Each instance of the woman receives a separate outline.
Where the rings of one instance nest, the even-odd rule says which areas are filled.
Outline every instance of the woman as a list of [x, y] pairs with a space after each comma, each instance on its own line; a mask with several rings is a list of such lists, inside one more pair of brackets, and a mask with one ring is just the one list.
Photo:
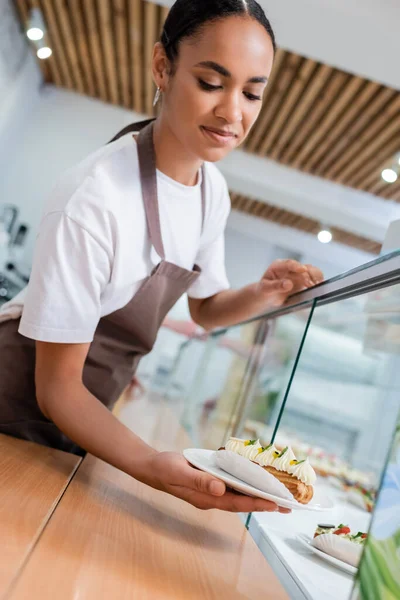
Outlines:
[[263, 93], [272, 69], [275, 47], [274, 35], [265, 14], [255, 0], [177, 0], [170, 12], [160, 41], [154, 48], [152, 68], [157, 89], [156, 102], [162, 95], [162, 109], [156, 121], [145, 124], [137, 139], [132, 134], [132, 126], [119, 134], [111, 144], [101, 149], [62, 176], [46, 209], [37, 240], [31, 278], [27, 292], [4, 309], [0, 329], [0, 432], [77, 453], [88, 451], [152, 487], [177, 496], [198, 507], [241, 511], [278, 510], [274, 503], [233, 494], [220, 481], [189, 466], [180, 454], [156, 452], [117, 420], [110, 410], [135, 372], [140, 357], [151, 350], [159, 328], [168, 311], [184, 292], [188, 292], [191, 317], [205, 329], [232, 325], [282, 303], [289, 294], [322, 281], [320, 270], [291, 261], [278, 261], [269, 268], [260, 281], [237, 291], [229, 289], [224, 267], [223, 233], [230, 206], [226, 182], [213, 164], [244, 141], [260, 112]]

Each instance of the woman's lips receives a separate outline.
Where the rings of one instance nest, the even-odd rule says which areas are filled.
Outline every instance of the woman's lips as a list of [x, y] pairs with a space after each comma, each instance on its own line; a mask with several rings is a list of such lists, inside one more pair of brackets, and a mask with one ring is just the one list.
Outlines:
[[212, 140], [216, 144], [220, 146], [226, 146], [233, 145], [237, 138], [236, 134], [229, 132], [225, 132], [213, 128], [209, 128], [201, 125], [201, 129], [207, 138]]

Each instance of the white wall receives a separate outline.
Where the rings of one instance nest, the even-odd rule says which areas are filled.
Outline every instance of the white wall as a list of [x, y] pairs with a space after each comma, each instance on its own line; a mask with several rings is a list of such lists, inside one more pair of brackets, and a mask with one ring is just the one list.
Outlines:
[[77, 94], [57, 89], [51, 86], [47, 86], [42, 89], [40, 99], [35, 112], [22, 133], [18, 130], [19, 144], [15, 152], [10, 152], [0, 165], [0, 196], [17, 205], [20, 209], [20, 219], [30, 225], [31, 233], [28, 238], [26, 250], [27, 261], [31, 256], [36, 232], [40, 221], [42, 210], [47, 198], [61, 173], [105, 143], [119, 130], [128, 123], [142, 118], [129, 112]]

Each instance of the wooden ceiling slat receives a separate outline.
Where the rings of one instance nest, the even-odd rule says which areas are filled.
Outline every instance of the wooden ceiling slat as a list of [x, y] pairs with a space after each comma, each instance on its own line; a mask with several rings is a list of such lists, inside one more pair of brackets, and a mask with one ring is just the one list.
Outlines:
[[108, 96], [102, 57], [100, 37], [99, 29], [97, 23], [95, 6], [94, 4], [95, 0], [85, 0], [82, 4], [84, 11], [87, 27], [87, 32], [91, 57], [93, 66], [93, 75], [98, 91], [99, 96], [102, 101], [108, 102], [109, 98]]
[[148, 115], [154, 115], [153, 101], [155, 90], [152, 73], [152, 57], [154, 44], [157, 37], [157, 5], [149, 2], [145, 2], [145, 46], [144, 57], [145, 79], [145, 108]]
[[97, 94], [89, 50], [87, 32], [85, 28], [82, 10], [82, 0], [69, 0], [70, 4], [69, 5], [70, 10], [69, 13], [72, 20], [72, 25], [76, 41], [77, 39], [77, 47], [85, 81], [85, 85], [86, 93], [93, 97]]
[[[371, 168], [367, 168], [367, 162], [370, 158], [375, 164], [388, 159], [391, 156], [392, 152], [396, 152], [396, 139], [398, 145], [400, 142], [400, 111], [396, 119], [395, 117], [390, 124], [373, 137], [369, 134], [366, 136], [362, 136], [363, 144], [360, 140], [356, 140], [355, 144], [358, 149], [358, 153], [351, 162], [337, 174], [336, 179], [339, 183], [345, 183], [357, 185], [362, 179], [367, 170], [371, 173]], [[375, 125], [378, 119], [370, 130], [375, 131]], [[392, 138], [395, 138], [393, 144], [390, 143]]]
[[264, 154], [264, 147], [268, 145], [269, 141], [267, 137], [269, 129], [272, 127], [276, 113], [279, 111], [279, 107], [282, 102], [282, 98], [284, 98], [294, 76], [302, 62], [301, 57], [292, 54], [288, 54], [285, 59], [281, 68], [277, 75], [277, 79], [276, 83], [271, 90], [271, 95], [267, 100], [262, 114], [260, 119], [255, 126], [254, 134], [252, 139], [249, 144], [248, 149], [260, 155]]
[[63, 0], [53, 0], [57, 18], [59, 22], [59, 31], [63, 41], [63, 46], [66, 50], [66, 57], [69, 63], [69, 67], [74, 83], [74, 88], [80, 93], [88, 93], [88, 91], [85, 87], [80, 66], [74, 37], [70, 23], [69, 13], [66, 8]]
[[310, 138], [311, 133], [316, 130], [317, 124], [323, 119], [324, 115], [328, 112], [329, 108], [345, 83], [347, 75], [341, 72], [335, 72], [333, 76], [329, 81], [326, 88], [321, 96], [317, 100], [316, 104], [308, 117], [300, 125], [296, 137], [282, 156], [282, 161], [293, 164], [297, 161], [297, 157], [303, 146]]
[[269, 154], [273, 159], [275, 154], [274, 150], [278, 147], [279, 141], [275, 143], [278, 136], [280, 141], [281, 136], [285, 136], [287, 127], [289, 123], [291, 115], [294, 109], [310, 80], [316, 68], [316, 63], [311, 60], [306, 60], [301, 67], [293, 84], [289, 87], [280, 107], [277, 117], [273, 121], [272, 126], [269, 130], [261, 145], [263, 154]]
[[358, 118], [355, 116], [344, 134], [336, 145], [332, 149], [329, 154], [329, 160], [323, 161], [320, 165], [321, 172], [324, 171], [324, 176], [328, 178], [333, 178], [342, 165], [346, 163], [349, 159], [349, 155], [354, 145], [354, 141], [362, 136], [363, 132], [367, 130], [370, 125], [376, 118], [388, 103], [395, 95], [395, 91], [382, 86], [379, 92], [371, 102], [366, 107], [359, 110]]
[[128, 109], [132, 108], [132, 104], [130, 90], [130, 75], [131, 67], [128, 52], [129, 52], [127, 30], [127, 25], [128, 21], [127, 16], [127, 6], [125, 0], [112, 0], [112, 6], [114, 17], [114, 36], [116, 48], [117, 66], [117, 76], [119, 79], [119, 84], [121, 101], [123, 106]]
[[331, 156], [331, 151], [335, 149], [337, 145], [340, 145], [343, 139], [347, 138], [347, 130], [368, 104], [371, 99], [378, 91], [380, 86], [374, 83], [369, 83], [363, 87], [361, 92], [351, 103], [347, 108], [345, 112], [335, 125], [331, 132], [332, 137], [330, 142], [330, 146], [323, 157], [321, 157], [314, 171], [317, 175], [324, 175], [326, 167], [329, 167], [332, 161]]
[[142, 37], [142, 26], [143, 16], [141, 0], [131, 0], [128, 4], [129, 11], [128, 15], [129, 21], [130, 59], [131, 65], [131, 71], [133, 94], [133, 106], [135, 111], [139, 113], [144, 113], [144, 107], [143, 80], [142, 74], [143, 66]]
[[326, 115], [326, 117], [305, 145], [298, 156], [296, 162], [300, 161], [302, 170], [311, 170], [314, 164], [315, 166], [329, 148], [332, 140], [336, 139], [335, 124], [339, 121], [341, 116], [352, 102], [362, 86], [364, 82], [361, 78], [355, 77], [349, 79], [343, 91], [331, 107], [330, 111]]
[[47, 34], [53, 53], [51, 58], [57, 66], [60, 76], [62, 82], [62, 86], [72, 90], [74, 87], [74, 82], [66, 59], [65, 52], [62, 42], [62, 37], [60, 33], [56, 17], [55, 18], [54, 5], [50, 0], [40, 0], [39, 7], [41, 8], [47, 27]]
[[280, 48], [278, 48], [275, 56], [273, 68], [264, 95], [261, 111], [256, 123], [246, 141], [245, 147], [248, 151], [253, 152], [259, 143], [264, 133], [265, 126], [268, 122], [270, 110], [270, 101], [275, 91], [277, 82], [280, 78], [281, 74], [281, 69], [284, 62], [288, 55], [289, 54]]
[[112, 19], [111, 6], [109, 0], [97, 0], [97, 6], [99, 21], [99, 26], [101, 34], [106, 77], [108, 84], [108, 90], [111, 103], [115, 104], [119, 104], [119, 94], [116, 71], [116, 63], [114, 49], [114, 43], [112, 29]]

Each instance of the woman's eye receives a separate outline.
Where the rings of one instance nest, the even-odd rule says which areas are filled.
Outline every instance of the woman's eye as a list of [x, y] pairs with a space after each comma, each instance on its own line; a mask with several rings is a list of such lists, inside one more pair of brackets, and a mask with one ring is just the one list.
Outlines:
[[222, 88], [222, 86], [216, 86], [208, 83], [201, 79], [198, 80], [201, 88], [207, 91], [214, 91]]
[[262, 100], [261, 96], [259, 96], [252, 94], [248, 92], [244, 92], [245, 96], [251, 101], [260, 101]]

